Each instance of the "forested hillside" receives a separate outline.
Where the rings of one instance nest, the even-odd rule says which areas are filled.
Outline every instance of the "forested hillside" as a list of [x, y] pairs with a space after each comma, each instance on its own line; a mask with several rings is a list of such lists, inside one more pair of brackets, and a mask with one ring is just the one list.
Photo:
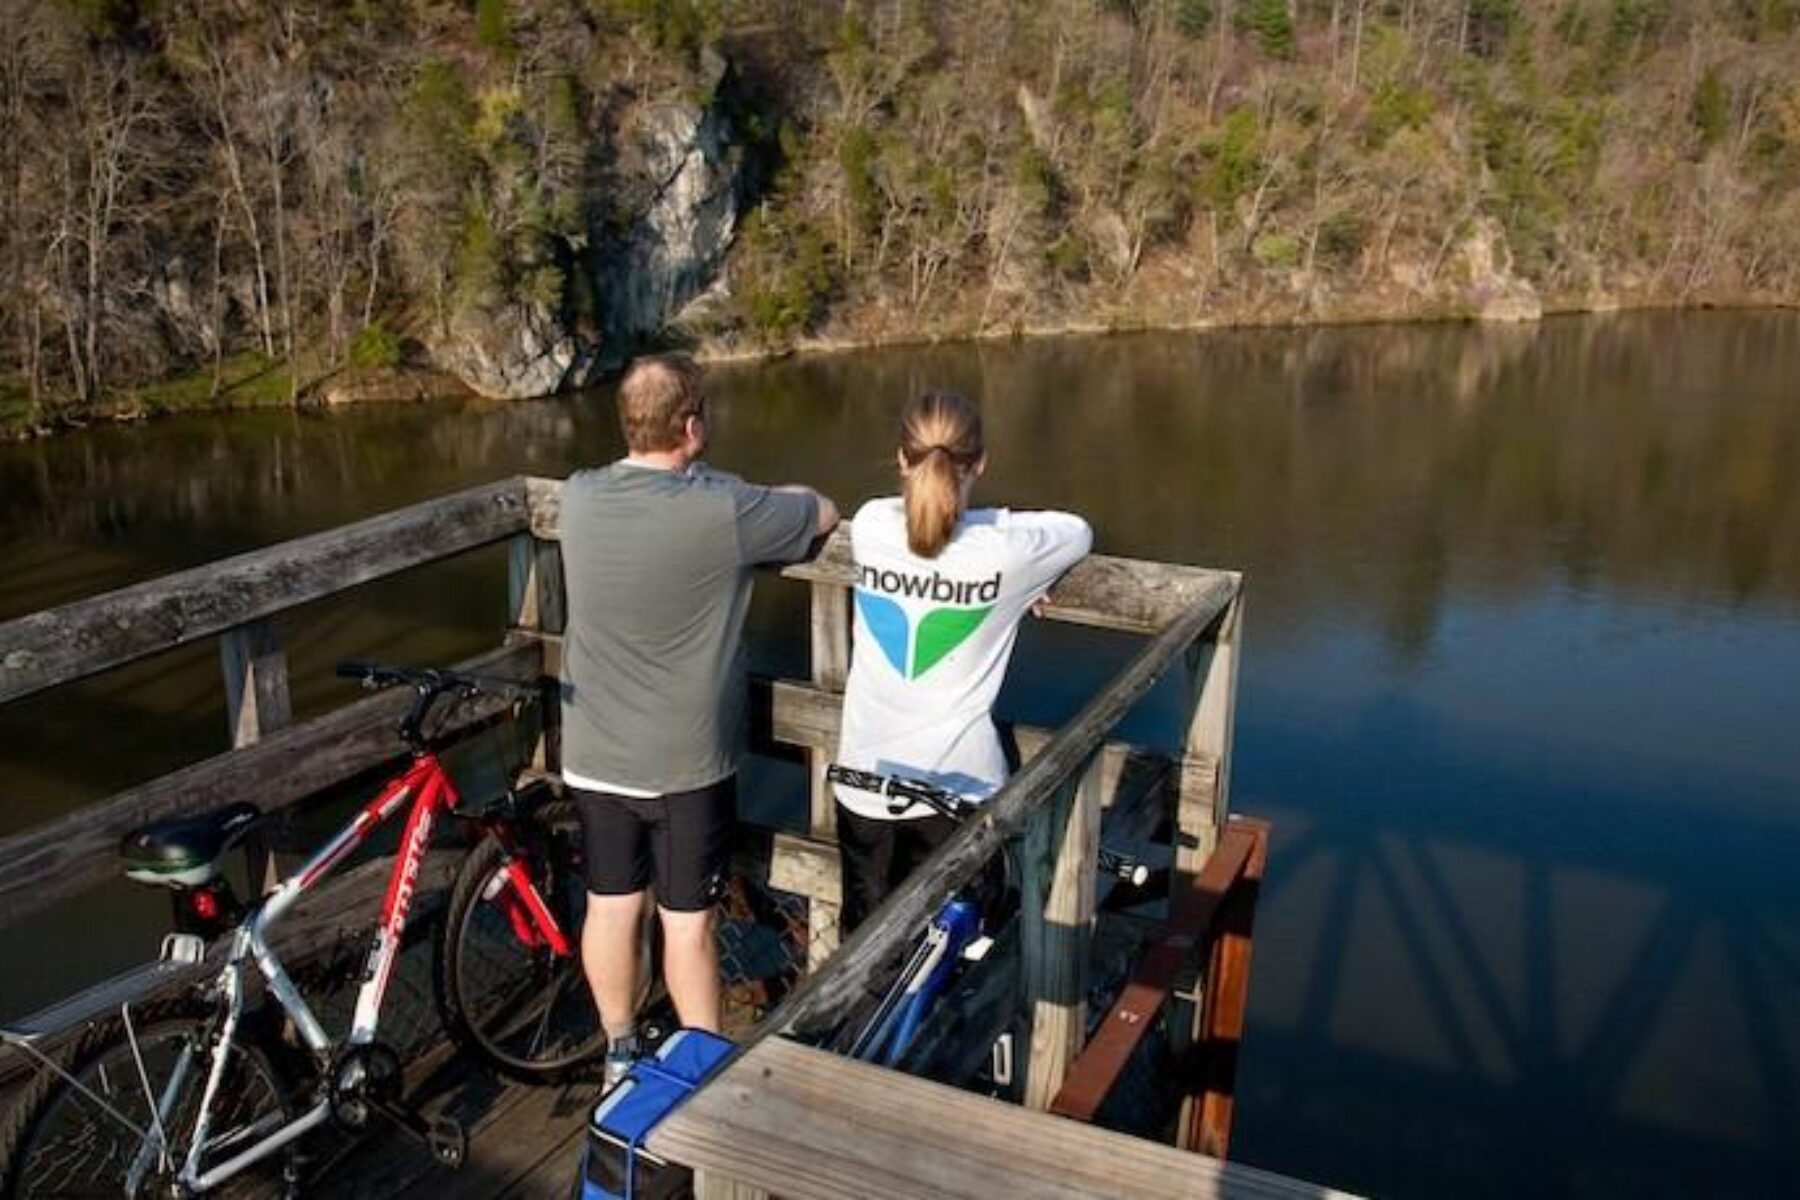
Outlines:
[[716, 352], [1063, 328], [1451, 315], [1528, 319], [1549, 308], [1800, 299], [1800, 0], [485, 0], [431, 4], [425, 0], [0, 0], [0, 393], [14, 425], [191, 403], [291, 402], [371, 379], [392, 392], [398, 366], [436, 366], [493, 395], [527, 395], [582, 383], [644, 343], [677, 342]]

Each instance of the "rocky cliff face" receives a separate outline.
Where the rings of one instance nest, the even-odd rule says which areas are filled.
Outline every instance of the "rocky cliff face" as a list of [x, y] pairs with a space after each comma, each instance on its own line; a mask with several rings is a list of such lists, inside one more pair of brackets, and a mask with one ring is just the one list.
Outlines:
[[571, 297], [557, 307], [530, 301], [469, 309], [455, 314], [443, 339], [431, 349], [434, 362], [483, 395], [504, 399], [538, 396], [591, 382], [603, 367], [619, 364], [644, 337], [666, 327], [682, 308], [713, 285], [736, 230], [745, 158], [718, 92], [728, 69], [716, 56], [707, 65], [712, 99], [702, 104], [668, 99], [642, 103], [627, 112], [604, 150], [597, 151], [603, 182], [590, 208], [585, 245], [560, 245], [557, 256], [584, 269], [579, 277], [592, 288], [598, 320], [582, 320]]
[[612, 237], [599, 242], [594, 274], [602, 283], [602, 322], [610, 350], [660, 328], [713, 282], [736, 229], [743, 152], [732, 144], [729, 123], [718, 104], [702, 110], [666, 103], [643, 111], [629, 134], [635, 167], [631, 174], [641, 185], [632, 201], [633, 218]]

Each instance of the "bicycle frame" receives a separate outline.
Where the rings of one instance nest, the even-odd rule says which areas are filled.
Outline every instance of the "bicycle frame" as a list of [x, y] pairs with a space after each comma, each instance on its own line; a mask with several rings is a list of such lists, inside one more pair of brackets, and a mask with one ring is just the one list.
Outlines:
[[[263, 1136], [246, 1149], [201, 1174], [200, 1165], [208, 1148], [212, 1109], [225, 1075], [243, 1011], [245, 974], [252, 962], [303, 1042], [326, 1071], [335, 1050], [372, 1044], [434, 825], [459, 804], [456, 790], [435, 754], [424, 750], [317, 853], [248, 914], [232, 937], [231, 949], [217, 979], [226, 1014], [211, 1051], [209, 1068], [192, 1139], [178, 1175], [179, 1185], [196, 1193], [210, 1190], [328, 1121], [332, 1107], [328, 1088], [310, 1109]], [[267, 941], [270, 928], [307, 892], [410, 802], [410, 808], [346, 1037], [334, 1044]], [[504, 824], [489, 826], [506, 850], [507, 912], [516, 934], [563, 957], [573, 956], [574, 946], [557, 922], [520, 859]], [[191, 1066], [189, 1049], [176, 1062], [162, 1096], [153, 1102], [153, 1125], [128, 1175], [128, 1192], [135, 1190], [154, 1160], [165, 1160], [169, 1149], [165, 1128]]]
[[959, 961], [979, 937], [981, 910], [975, 902], [953, 897], [939, 909], [898, 977], [850, 1049], [850, 1057], [894, 1067], [909, 1048], [924, 1019], [946, 987]]

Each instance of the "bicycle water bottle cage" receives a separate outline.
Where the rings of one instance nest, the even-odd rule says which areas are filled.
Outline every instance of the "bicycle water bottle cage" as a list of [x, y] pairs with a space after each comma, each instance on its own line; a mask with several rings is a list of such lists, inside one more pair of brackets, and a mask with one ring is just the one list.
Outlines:
[[205, 814], [155, 821], [124, 835], [119, 852], [126, 876], [135, 881], [178, 889], [196, 887], [209, 883], [220, 874], [220, 859], [241, 840], [262, 814], [251, 802], [239, 801]]

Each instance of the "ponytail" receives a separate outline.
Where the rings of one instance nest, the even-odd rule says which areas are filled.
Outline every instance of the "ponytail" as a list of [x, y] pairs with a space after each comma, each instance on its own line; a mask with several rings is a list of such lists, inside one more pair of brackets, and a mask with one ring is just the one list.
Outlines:
[[936, 558], [953, 537], [959, 516], [961, 479], [948, 453], [933, 446], [903, 479], [908, 546], [913, 553], [925, 558]]
[[961, 514], [964, 481], [983, 459], [984, 447], [980, 416], [974, 404], [958, 392], [931, 389], [909, 402], [902, 417], [901, 458], [904, 465], [902, 480], [909, 550], [923, 558], [936, 558], [953, 538]]

